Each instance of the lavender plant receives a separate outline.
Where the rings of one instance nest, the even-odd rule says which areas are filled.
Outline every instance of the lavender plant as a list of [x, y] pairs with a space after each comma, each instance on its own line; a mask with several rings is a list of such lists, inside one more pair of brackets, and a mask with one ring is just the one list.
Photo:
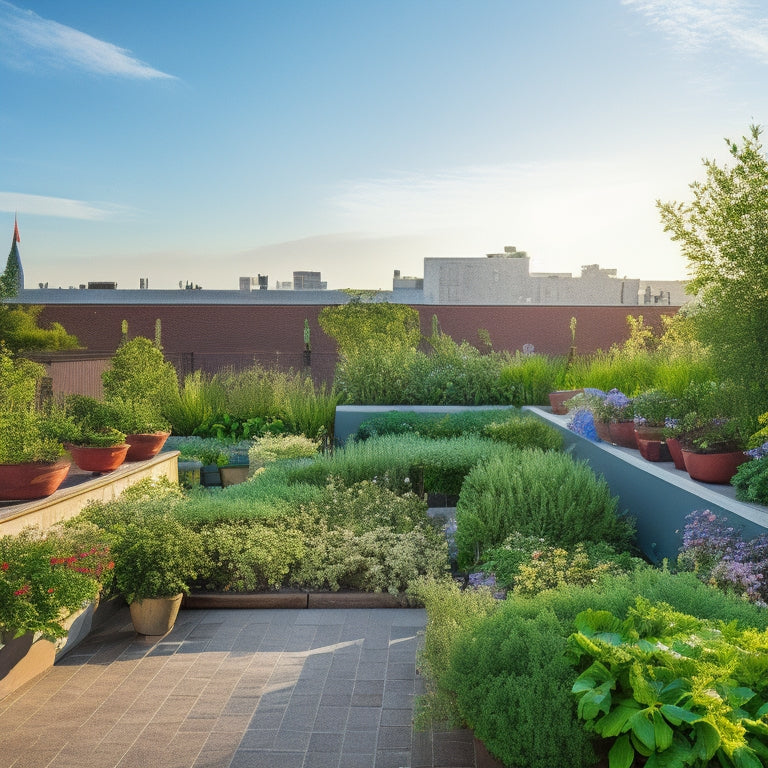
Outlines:
[[740, 531], [731, 525], [726, 517], [719, 517], [709, 510], [697, 510], [688, 515], [683, 535], [683, 542], [677, 562], [679, 570], [694, 572], [702, 581], [720, 589], [740, 595], [761, 606], [768, 606], [768, 535], [764, 534], [746, 541], [742, 537]]

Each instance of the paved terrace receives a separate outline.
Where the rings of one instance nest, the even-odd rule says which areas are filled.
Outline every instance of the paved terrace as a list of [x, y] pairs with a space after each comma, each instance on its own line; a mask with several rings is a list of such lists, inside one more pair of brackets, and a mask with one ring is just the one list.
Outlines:
[[0, 701], [0, 768], [81, 768], [85, 764], [101, 768], [474, 768], [482, 763], [469, 732], [413, 733], [413, 697], [424, 690], [414, 666], [427, 616], [421, 609], [293, 609], [183, 610], [172, 632], [161, 639], [135, 635], [125, 606], [43, 675]]

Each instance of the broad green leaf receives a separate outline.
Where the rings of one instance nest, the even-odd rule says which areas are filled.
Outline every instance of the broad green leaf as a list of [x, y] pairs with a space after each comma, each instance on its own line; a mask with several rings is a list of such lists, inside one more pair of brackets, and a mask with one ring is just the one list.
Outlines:
[[734, 707], [740, 707], [744, 704], [752, 699], [756, 695], [754, 691], [746, 687], [736, 687], [725, 690], [725, 697], [729, 704]]
[[689, 685], [683, 680], [678, 678], [665, 686], [661, 691], [658, 698], [664, 704], [674, 705], [679, 703], [681, 699], [688, 695], [689, 691]]
[[747, 747], [738, 747], [733, 753], [733, 761], [735, 768], [764, 768], [762, 763], [755, 754], [754, 751]]
[[749, 745], [763, 762], [764, 764], [768, 764], [768, 745], [764, 744], [760, 739], [754, 737], [750, 738], [748, 736], [747, 740]]
[[673, 737], [673, 730], [667, 723], [659, 710], [654, 710], [653, 715], [653, 721], [654, 735], [657, 749], [662, 752], [671, 746]]
[[606, 713], [610, 710], [611, 698], [611, 687], [610, 682], [605, 682], [590, 691], [586, 692], [578, 702], [577, 713], [580, 718], [586, 720], [591, 720], [597, 717], [601, 712]]
[[616, 617], [608, 611], [588, 609], [577, 614], [575, 621], [575, 625], [578, 631], [589, 637], [601, 632], [616, 632], [620, 630], [622, 626], [622, 622]]
[[616, 736], [628, 729], [627, 722], [631, 716], [635, 714], [640, 708], [639, 704], [633, 700], [626, 700], [621, 702], [613, 709], [601, 718], [595, 722], [594, 731], [606, 738]]
[[631, 728], [632, 732], [640, 742], [652, 751], [656, 748], [654, 726], [649, 718], [650, 711], [647, 709], [636, 712], [628, 721]]
[[633, 731], [630, 733], [631, 741], [632, 745], [637, 752], [642, 756], [647, 757], [651, 755], [653, 751], [643, 744], [636, 736]]
[[650, 755], [645, 765], [645, 768], [684, 768], [692, 763], [692, 752], [689, 743], [679, 734], [677, 734], [671, 746], [663, 752], [655, 752]]
[[635, 752], [632, 746], [628, 735], [624, 735], [617, 739], [609, 751], [609, 768], [630, 768], [634, 760]]
[[670, 704], [665, 704], [661, 706], [660, 711], [671, 724], [676, 726], [683, 722], [692, 724], [702, 719], [700, 715], [678, 706]]
[[696, 734], [695, 748], [698, 756], [705, 760], [710, 760], [715, 754], [721, 743], [721, 738], [717, 729], [710, 723], [703, 719], [693, 724], [694, 730]]
[[756, 713], [756, 717], [762, 717], [768, 714], [768, 702], [766, 702], [758, 709]]
[[629, 671], [629, 681], [632, 688], [633, 696], [637, 701], [648, 706], [656, 704], [658, 700], [658, 692], [655, 685], [644, 676], [642, 669], [639, 664], [634, 663]]
[[768, 736], [768, 724], [763, 720], [753, 720], [745, 718], [740, 721], [741, 725], [749, 731], [763, 736]]

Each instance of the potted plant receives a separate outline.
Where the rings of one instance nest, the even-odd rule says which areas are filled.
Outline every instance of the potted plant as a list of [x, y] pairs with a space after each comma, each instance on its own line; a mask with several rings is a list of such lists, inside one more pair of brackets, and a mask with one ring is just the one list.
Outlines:
[[654, 389], [642, 393], [634, 398], [634, 426], [638, 448], [643, 457], [651, 461], [670, 461], [671, 457], [666, 441], [665, 432], [667, 419], [672, 417], [676, 411], [677, 401], [671, 394], [659, 389]]
[[21, 408], [0, 413], [0, 500], [14, 500], [23, 501], [44, 498], [55, 492], [67, 476], [71, 463], [65, 455], [63, 444], [51, 434], [51, 417], [32, 408]]
[[121, 398], [114, 398], [105, 403], [111, 409], [114, 415], [114, 425], [126, 435], [125, 441], [130, 446], [126, 457], [126, 461], [141, 461], [150, 459], [159, 453], [171, 433], [168, 421], [161, 416], [153, 405], [146, 400], [128, 400]]
[[172, 628], [179, 610], [183, 594], [188, 593], [190, 582], [197, 576], [202, 548], [199, 535], [185, 526], [170, 513], [147, 513], [131, 521], [116, 533], [112, 549], [115, 565], [115, 582], [118, 590], [128, 602], [134, 627], [140, 635], [164, 635]]
[[745, 454], [746, 440], [739, 422], [733, 418], [721, 417], [709, 417], [694, 411], [685, 415], [679, 425], [680, 439], [685, 467], [691, 477], [702, 482], [721, 484], [729, 483], [739, 465], [749, 460], [749, 456]]
[[72, 458], [80, 469], [99, 473], [111, 471], [120, 466], [125, 460], [129, 447], [125, 440], [125, 433], [114, 427], [117, 416], [109, 405], [92, 397], [80, 395], [70, 395], [65, 402], [66, 413], [71, 417], [69, 422], [63, 423], [59, 434]]
[[[634, 419], [633, 400], [617, 389], [613, 388], [607, 392], [603, 398], [595, 402], [594, 414], [596, 425], [608, 425], [608, 431], [609, 441], [616, 445], [624, 447], [636, 448], [637, 446], [634, 430]], [[598, 428], [598, 435], [602, 436]]]

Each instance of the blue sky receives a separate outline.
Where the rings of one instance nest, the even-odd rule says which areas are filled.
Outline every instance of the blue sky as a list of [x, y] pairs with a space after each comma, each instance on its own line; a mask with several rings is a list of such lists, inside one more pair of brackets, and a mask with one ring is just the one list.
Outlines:
[[597, 263], [634, 278], [681, 279], [687, 266], [660, 225], [654, 200], [689, 200], [688, 183], [703, 177], [701, 158], [727, 159], [724, 137], [739, 139], [752, 123], [768, 123], [768, 6], [744, 0], [384, 0], [99, 0], [0, 0], [0, 242], [9, 246], [17, 213], [26, 285], [70, 286], [93, 280], [115, 280], [121, 288], [137, 288], [143, 276], [153, 288], [170, 288], [188, 280], [209, 288], [237, 288], [239, 275], [269, 274], [270, 287], [301, 269], [320, 270], [331, 287], [389, 288], [393, 270], [421, 276], [424, 256], [482, 256], [513, 244], [531, 256], [531, 270], [579, 273], [582, 264]]

